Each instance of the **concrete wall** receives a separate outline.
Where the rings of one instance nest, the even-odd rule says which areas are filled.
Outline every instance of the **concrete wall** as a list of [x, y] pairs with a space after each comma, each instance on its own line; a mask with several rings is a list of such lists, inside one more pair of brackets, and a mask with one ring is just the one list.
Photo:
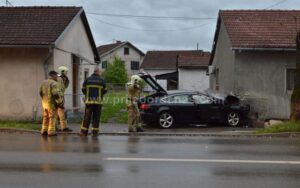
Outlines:
[[[235, 52], [231, 50], [231, 42], [225, 27], [223, 21], [221, 23], [219, 36], [216, 48], [214, 59], [212, 65], [216, 67], [219, 71], [219, 87], [218, 91], [222, 93], [230, 93], [232, 90], [233, 92], [235, 75], [234, 73], [236, 71], [234, 70]], [[210, 89], [215, 91], [217, 90], [216, 81], [216, 74], [212, 74], [211, 76], [210, 74]]]
[[261, 120], [272, 118], [288, 119], [290, 114], [290, 101], [291, 93], [286, 92], [286, 69], [296, 67], [296, 59], [295, 52], [281, 52], [277, 51], [271, 52], [263, 51], [265, 52], [253, 51], [243, 51], [236, 54], [235, 91], [236, 93], [247, 94], [248, 101], [252, 104], [252, 113], [256, 113], [256, 116]]
[[[64, 66], [68, 67], [69, 71], [68, 76], [70, 80], [70, 84], [66, 91], [65, 96], [66, 101], [65, 106], [69, 109], [73, 107], [72, 101], [72, 97], [73, 91], [72, 92], [73, 80], [72, 81], [73, 76], [72, 70], [73, 68], [73, 63], [72, 54], [80, 58], [79, 72], [78, 75], [79, 80], [78, 85], [78, 89], [77, 93], [82, 94], [81, 89], [82, 84], [84, 81], [84, 71], [87, 70], [91, 76], [95, 67], [94, 63], [94, 56], [93, 51], [91, 46], [86, 32], [83, 23], [81, 19], [77, 19], [69, 29], [65, 32], [63, 36], [59, 42], [56, 49], [54, 49], [54, 69], [57, 70], [59, 66]], [[82, 108], [84, 105], [80, 99], [77, 99]]]
[[203, 91], [209, 88], [209, 76], [206, 75], [206, 70], [202, 69], [186, 69], [180, 68], [179, 71], [179, 85], [178, 89], [181, 90], [182, 90]]
[[[140, 71], [138, 70], [131, 70], [131, 61], [136, 61], [140, 63], [140, 66], [144, 57], [137, 51], [129, 45], [125, 45], [120, 48], [119, 48], [111, 53], [101, 57], [101, 62], [105, 61], [110, 62], [112, 62], [114, 58], [114, 57], [118, 57], [122, 59], [125, 63], [126, 68], [127, 70], [128, 76], [130, 76], [138, 73]], [[129, 48], [129, 55], [124, 55], [124, 48], [127, 47]]]
[[41, 83], [44, 79], [44, 70], [43, 63], [48, 54], [49, 50], [47, 48], [43, 49], [33, 48], [0, 48], [0, 107], [0, 119], [32, 119], [36, 115], [35, 110], [36, 109], [37, 114], [41, 114], [41, 102], [39, 94], [39, 87]]

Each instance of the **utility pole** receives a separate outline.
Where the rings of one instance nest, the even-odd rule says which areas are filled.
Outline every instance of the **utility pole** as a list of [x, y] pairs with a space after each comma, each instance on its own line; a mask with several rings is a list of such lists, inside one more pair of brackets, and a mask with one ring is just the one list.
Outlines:
[[6, 0], [6, 7], [12, 6], [11, 7], [13, 6], [12, 3], [11, 4], [9, 0]]

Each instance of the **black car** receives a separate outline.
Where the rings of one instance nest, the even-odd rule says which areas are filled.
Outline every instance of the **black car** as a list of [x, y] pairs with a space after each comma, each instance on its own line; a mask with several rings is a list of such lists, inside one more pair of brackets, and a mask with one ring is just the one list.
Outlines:
[[165, 91], [149, 74], [141, 73], [138, 75], [149, 85], [154, 89], [155, 93], [144, 98], [141, 98], [139, 102], [139, 108], [141, 113], [141, 117], [144, 123], [149, 125], [153, 124], [157, 124], [162, 128], [170, 128], [177, 124], [202, 124], [223, 123], [227, 123], [228, 125], [233, 127], [238, 126], [246, 119], [246, 116], [250, 109], [250, 105], [241, 105], [240, 101], [237, 97], [229, 95], [227, 96], [214, 96], [210, 94], [193, 91]]

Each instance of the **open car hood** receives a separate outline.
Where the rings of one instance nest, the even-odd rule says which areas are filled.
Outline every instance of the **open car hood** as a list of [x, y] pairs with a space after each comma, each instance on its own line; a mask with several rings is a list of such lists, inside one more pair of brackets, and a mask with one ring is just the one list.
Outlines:
[[162, 88], [162, 86], [157, 83], [155, 79], [153, 79], [153, 77], [147, 73], [142, 72], [137, 75], [144, 80], [152, 89], [156, 91], [156, 93], [163, 94], [167, 94], [167, 91], [166, 90]]

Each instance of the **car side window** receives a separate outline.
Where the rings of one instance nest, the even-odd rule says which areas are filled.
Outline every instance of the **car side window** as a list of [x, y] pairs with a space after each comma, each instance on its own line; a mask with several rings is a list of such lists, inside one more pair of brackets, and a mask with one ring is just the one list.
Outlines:
[[189, 95], [176, 95], [174, 96], [167, 97], [161, 100], [164, 101], [162, 102], [168, 103], [183, 104], [192, 103], [191, 98], [190, 99]]
[[203, 95], [193, 95], [192, 97], [193, 101], [197, 104], [211, 104], [212, 102], [211, 98], [207, 96]]

